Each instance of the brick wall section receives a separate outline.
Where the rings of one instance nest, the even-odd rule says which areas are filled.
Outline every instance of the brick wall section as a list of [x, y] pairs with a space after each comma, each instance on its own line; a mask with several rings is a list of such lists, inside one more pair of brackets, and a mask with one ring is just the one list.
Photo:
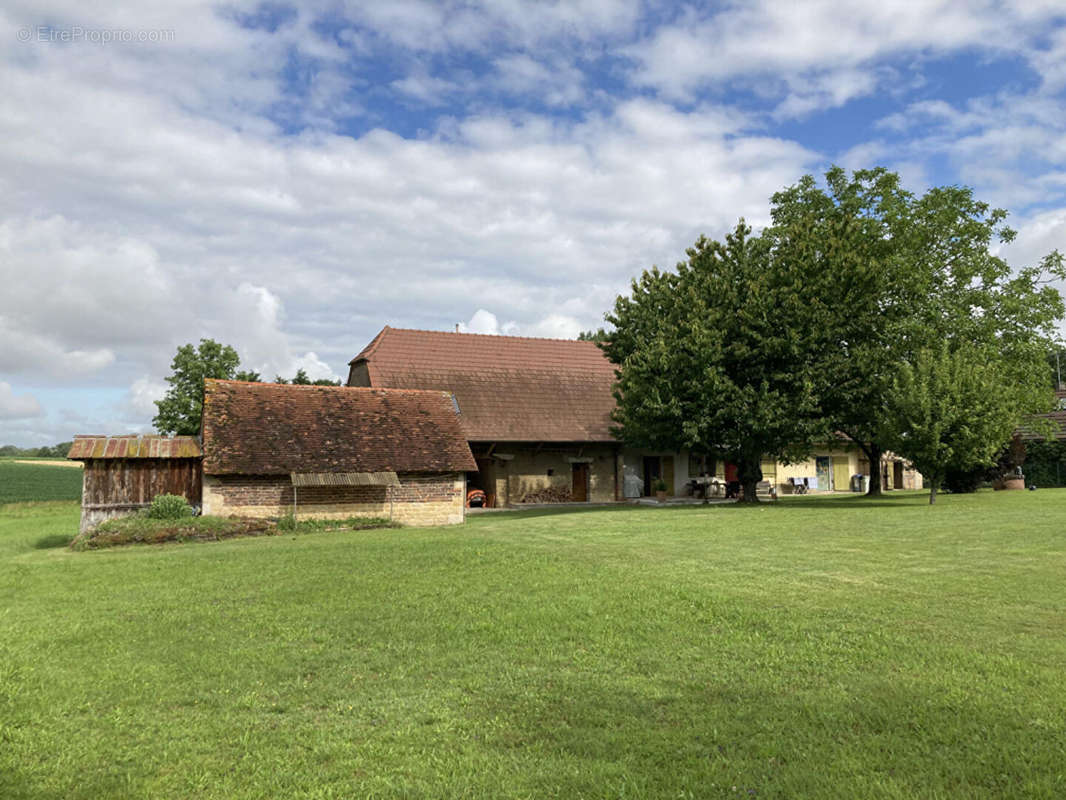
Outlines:
[[[355, 516], [390, 517], [408, 525], [439, 525], [463, 522], [465, 477], [462, 473], [399, 473], [401, 485], [392, 487], [374, 486], [305, 487], [296, 491], [297, 515], [301, 518], [345, 518]], [[224, 516], [278, 517], [289, 513], [293, 509], [294, 489], [288, 476], [225, 475], [219, 476], [205, 475], [203, 489], [204, 514]]]

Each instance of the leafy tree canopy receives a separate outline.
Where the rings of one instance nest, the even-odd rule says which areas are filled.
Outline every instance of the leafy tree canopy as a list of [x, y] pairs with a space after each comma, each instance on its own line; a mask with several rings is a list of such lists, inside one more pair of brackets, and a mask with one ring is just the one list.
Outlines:
[[811, 350], [803, 334], [807, 310], [798, 305], [787, 281], [771, 269], [769, 239], [751, 236], [751, 229], [741, 221], [722, 243], [701, 237], [687, 252], [688, 261], [679, 263], [675, 274], [652, 269], [633, 282], [630, 295], [620, 297], [606, 319], [614, 326], [611, 341], [602, 345], [607, 356], [619, 367], [619, 382], [616, 389], [618, 434], [628, 444], [644, 447], [683, 449], [720, 454], [736, 463], [747, 501], [755, 501], [755, 485], [762, 477], [760, 464], [765, 457], [789, 461], [807, 455], [813, 438], [827, 435], [811, 372]]
[[[914, 366], [919, 355], [947, 341], [950, 349], [975, 345], [998, 364], [999, 375], [1012, 387], [1016, 417], [1046, 411], [1051, 396], [1046, 354], [1055, 346], [1057, 322], [1064, 316], [1062, 298], [1051, 282], [1065, 277], [1061, 255], [1053, 252], [1037, 266], [1014, 271], [994, 251], [997, 244], [1010, 241], [1015, 233], [1005, 225], [1006, 212], [976, 200], [966, 187], [937, 187], [919, 197], [903, 189], [898, 175], [881, 168], [848, 174], [836, 166], [825, 175], [825, 190], [809, 176], [772, 197], [772, 224], [764, 233], [772, 242], [776, 269], [795, 271], [797, 294], [812, 311], [813, 341], [823, 361], [816, 373], [822, 406], [834, 425], [858, 443], [876, 465], [888, 434], [884, 410], [890, 394], [897, 390], [898, 367], [905, 362]], [[879, 492], [880, 469], [872, 466], [872, 493]]]
[[158, 412], [152, 421], [159, 433], [181, 435], [197, 435], [200, 431], [205, 379], [234, 379], [239, 365], [239, 357], [235, 349], [210, 339], [201, 339], [198, 346], [186, 344], [179, 347], [171, 365], [172, 374], [165, 379], [170, 386], [162, 399], [156, 402]]
[[591, 330], [579, 332], [577, 339], [579, 341], [606, 342], [609, 338], [609, 333], [602, 327], [594, 331]]
[[921, 350], [895, 372], [887, 395], [883, 427], [884, 439], [894, 451], [910, 460], [928, 481], [930, 488], [930, 503], [934, 503], [938, 489], [952, 470], [962, 471], [978, 466], [993, 466], [1015, 427], [1017, 419], [1015, 392], [1006, 379], [1000, 359], [973, 344], [952, 348], [946, 341], [936, 347]]
[[281, 384], [304, 385], [337, 386], [342, 385], [339, 380], [335, 381], [328, 379], [321, 379], [311, 380], [303, 368], [299, 368], [295, 376], [291, 379], [285, 379], [279, 375], [275, 376], [274, 382]]
[[[918, 197], [902, 188], [899, 176], [880, 168], [852, 173], [834, 167], [825, 175], [825, 189], [809, 176], [772, 197], [772, 224], [756, 238], [742, 222], [722, 243], [701, 238], [674, 272], [647, 270], [604, 318], [616, 328], [602, 347], [619, 369], [617, 424], [623, 440], [639, 446], [689, 448], [722, 455], [738, 463], [743, 480], [758, 475], [758, 457], [792, 459], [808, 454], [812, 443], [842, 430], [870, 455], [873, 493], [879, 490], [881, 450], [890, 446], [915, 455], [939, 475], [944, 459], [954, 469], [988, 464], [988, 448], [998, 452], [1021, 419], [1050, 410], [1052, 397], [1047, 355], [1057, 344], [1057, 324], [1064, 316], [1063, 300], [1052, 282], [1066, 278], [1062, 256], [1055, 251], [1035, 266], [1014, 270], [995, 252], [998, 245], [1014, 238], [1004, 212], [977, 201], [966, 187], [937, 187]], [[954, 394], [943, 389], [948, 379], [961, 381]], [[903, 435], [910, 423], [917, 426], [909, 437]], [[963, 403], [971, 419], [963, 422]]]

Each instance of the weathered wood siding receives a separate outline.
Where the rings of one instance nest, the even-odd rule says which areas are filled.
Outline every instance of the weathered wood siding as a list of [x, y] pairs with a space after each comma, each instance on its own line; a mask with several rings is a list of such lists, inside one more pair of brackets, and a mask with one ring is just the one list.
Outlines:
[[183, 496], [193, 505], [200, 505], [202, 495], [202, 472], [200, 459], [185, 459], [90, 459], [85, 461], [83, 475], [82, 512], [81, 528], [84, 530], [110, 518], [127, 514], [147, 506], [156, 495], [173, 494]]

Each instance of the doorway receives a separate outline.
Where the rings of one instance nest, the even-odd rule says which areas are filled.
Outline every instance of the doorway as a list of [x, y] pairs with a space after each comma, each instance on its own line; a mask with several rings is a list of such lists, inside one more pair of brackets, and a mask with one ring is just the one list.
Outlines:
[[655, 495], [654, 484], [662, 477], [661, 470], [661, 459], [657, 456], [643, 456], [643, 475], [644, 479], [643, 496], [648, 497]]
[[643, 456], [643, 471], [644, 477], [643, 496], [655, 496], [655, 483], [660, 479], [666, 483], [666, 492], [668, 496], [674, 496], [674, 456]]
[[893, 463], [893, 489], [904, 489], [903, 474], [903, 463], [898, 461]]
[[572, 484], [571, 499], [575, 502], [588, 502], [589, 477], [589, 463], [574, 463], [572, 466]]
[[820, 491], [828, 491], [832, 489], [831, 478], [831, 462], [829, 457], [825, 456], [816, 456], [816, 466], [817, 488]]

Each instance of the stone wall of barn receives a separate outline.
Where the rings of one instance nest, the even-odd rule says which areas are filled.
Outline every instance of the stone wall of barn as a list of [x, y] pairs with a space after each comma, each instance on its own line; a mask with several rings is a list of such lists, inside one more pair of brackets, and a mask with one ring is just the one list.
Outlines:
[[[485, 474], [479, 477], [484, 489], [494, 494], [497, 506], [521, 504], [526, 502], [569, 501], [573, 486], [574, 463], [588, 463], [587, 502], [611, 502], [615, 500], [616, 446], [607, 444], [562, 446], [558, 445], [539, 446], [534, 444], [503, 444], [498, 446], [490, 458], [478, 456], [488, 445], [475, 444], [473, 448], [480, 467]], [[548, 500], [544, 495], [544, 490], [553, 490], [552, 500]]]
[[406, 525], [427, 526], [461, 523], [464, 519], [465, 477], [462, 473], [399, 473], [400, 486], [353, 486], [301, 487], [295, 491], [288, 475], [205, 475], [203, 479], [203, 513], [211, 515], [275, 518], [292, 512], [295, 499], [297, 518], [342, 519], [355, 516], [391, 518]]

